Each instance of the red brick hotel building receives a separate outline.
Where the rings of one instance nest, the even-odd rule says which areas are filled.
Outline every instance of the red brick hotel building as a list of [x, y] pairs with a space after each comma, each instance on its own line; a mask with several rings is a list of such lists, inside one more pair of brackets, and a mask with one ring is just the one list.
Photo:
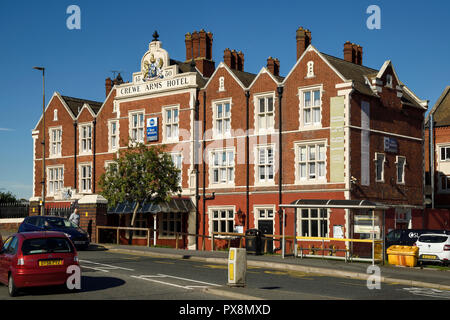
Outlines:
[[[64, 96], [55, 92], [46, 106], [45, 113], [46, 204], [79, 200], [85, 196], [99, 194], [98, 180], [107, 166], [115, 161], [119, 151], [128, 147], [129, 139], [150, 144], [165, 144], [181, 172], [182, 195], [173, 198], [191, 200], [187, 209], [170, 212], [170, 206], [138, 217], [137, 226], [157, 226], [160, 230], [177, 231], [208, 235], [212, 232], [228, 232], [259, 228], [270, 234], [281, 234], [280, 205], [303, 199], [367, 200], [398, 206], [386, 212], [386, 230], [411, 225], [412, 218], [417, 213], [411, 206], [422, 207], [424, 200], [423, 184], [424, 178], [424, 116], [428, 102], [417, 97], [399, 78], [391, 61], [385, 61], [378, 70], [364, 66], [362, 46], [347, 42], [343, 45], [343, 59], [320, 52], [311, 42], [311, 32], [300, 27], [296, 32], [296, 62], [285, 77], [279, 74], [280, 60], [270, 57], [257, 74], [245, 72], [243, 52], [225, 48], [223, 59], [218, 65], [212, 60], [213, 34], [202, 31], [185, 34], [186, 56], [182, 61], [172, 60], [156, 36], [141, 60], [141, 70], [133, 74], [132, 81], [126, 83], [119, 77], [106, 80], [106, 100], [98, 102]], [[298, 235], [337, 237], [365, 237], [363, 228], [358, 227], [358, 217], [369, 212], [346, 209], [306, 209], [299, 210], [295, 222], [292, 214], [287, 215], [285, 234], [294, 234], [294, 225]], [[42, 124], [40, 119], [32, 133], [34, 144], [34, 184], [32, 201], [42, 200]], [[110, 213], [108, 223], [127, 225], [128, 214], [120, 219]], [[201, 240], [189, 237], [182, 239], [189, 248], [201, 247]], [[173, 243], [174, 236], [159, 232], [158, 243]], [[146, 135], [150, 125], [156, 130], [156, 134]]]

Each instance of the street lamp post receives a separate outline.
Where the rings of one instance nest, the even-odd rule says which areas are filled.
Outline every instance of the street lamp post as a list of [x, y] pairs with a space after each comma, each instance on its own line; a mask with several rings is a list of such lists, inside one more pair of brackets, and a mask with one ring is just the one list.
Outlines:
[[42, 129], [43, 139], [41, 145], [42, 143], [42, 160], [43, 158], [42, 167], [42, 179], [41, 183], [42, 187], [42, 203], [40, 215], [44, 215], [45, 213], [45, 68], [43, 67], [33, 67], [33, 69], [42, 71], [43, 83], [43, 93], [42, 114]]

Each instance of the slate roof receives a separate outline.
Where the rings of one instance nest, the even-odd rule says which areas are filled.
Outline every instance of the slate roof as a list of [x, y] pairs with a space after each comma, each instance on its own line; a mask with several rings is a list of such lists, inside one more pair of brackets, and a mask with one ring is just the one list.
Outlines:
[[83, 106], [85, 103], [89, 105], [95, 114], [97, 114], [101, 107], [103, 103], [103, 102], [94, 101], [85, 99], [81, 99], [72, 97], [65, 96], [61, 96], [62, 98], [66, 103], [74, 115], [76, 117], [81, 110]]
[[354, 80], [354, 88], [361, 93], [368, 95], [375, 96], [375, 94], [367, 83], [364, 77], [365, 76], [369, 77], [377, 74], [378, 70], [352, 63], [342, 59], [323, 53], [321, 53], [328, 61], [342, 76], [348, 80]]
[[[182, 62], [177, 60], [171, 59], [170, 60], [170, 65], [174, 65], [175, 64], [179, 66], [179, 72], [182, 73], [186, 73], [191, 72], [191, 62]], [[196, 81], [200, 89], [201, 88], [205, 85], [207, 81], [197, 70]]]

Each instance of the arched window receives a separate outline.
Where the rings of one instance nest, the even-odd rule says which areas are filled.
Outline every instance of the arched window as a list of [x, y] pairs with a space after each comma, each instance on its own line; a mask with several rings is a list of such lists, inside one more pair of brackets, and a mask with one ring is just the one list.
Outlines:
[[58, 111], [56, 108], [54, 111], [54, 116], [53, 121], [58, 121]]

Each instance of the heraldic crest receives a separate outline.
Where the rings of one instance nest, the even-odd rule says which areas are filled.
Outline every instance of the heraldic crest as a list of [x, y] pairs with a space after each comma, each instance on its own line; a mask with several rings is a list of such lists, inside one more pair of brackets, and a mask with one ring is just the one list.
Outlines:
[[162, 57], [157, 60], [156, 60], [153, 53], [152, 53], [150, 57], [149, 61], [144, 61], [143, 74], [143, 80], [145, 81], [152, 80], [156, 78], [162, 79], [164, 77], [162, 73], [162, 68], [164, 63]]

